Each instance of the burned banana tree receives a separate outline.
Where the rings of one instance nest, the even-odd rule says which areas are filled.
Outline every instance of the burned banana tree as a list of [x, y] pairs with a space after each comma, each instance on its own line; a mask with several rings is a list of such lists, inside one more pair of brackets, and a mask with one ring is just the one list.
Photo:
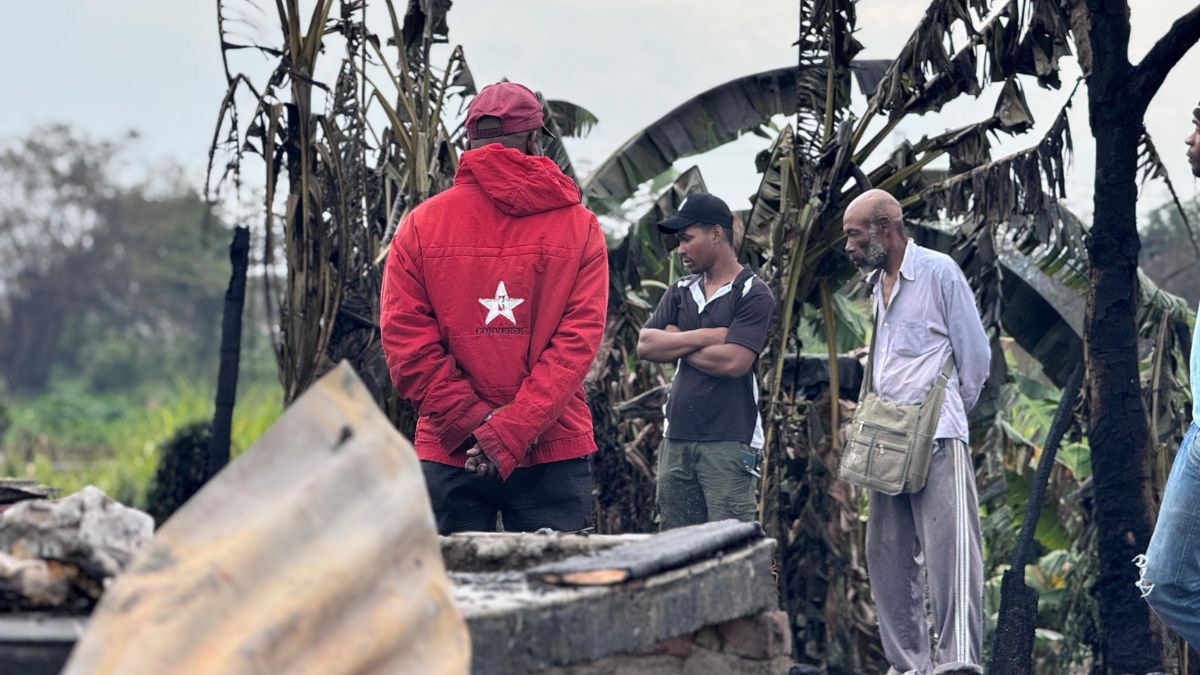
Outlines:
[[[878, 665], [862, 644], [874, 644], [873, 618], [867, 605], [857, 495], [839, 495], [835, 485], [837, 427], [846, 414], [834, 400], [817, 406], [789, 385], [784, 373], [789, 356], [801, 350], [797, 328], [808, 306], [818, 308], [824, 324], [831, 383], [839, 380], [835, 324], [846, 314], [839, 290], [855, 273], [840, 251], [840, 214], [852, 199], [871, 186], [891, 191], [917, 216], [964, 215], [959, 262], [973, 269], [972, 279], [983, 316], [997, 339], [1002, 329], [1000, 275], [995, 251], [1000, 240], [1015, 241], [1021, 255], [1040, 249], [1042, 265], [1087, 267], [1081, 231], [1055, 215], [1063, 188], [1061, 170], [1070, 146], [1062, 115], [1034, 148], [1015, 159], [992, 163], [990, 134], [1025, 135], [1034, 125], [1021, 82], [1035, 79], [1043, 87], [1059, 87], [1058, 60], [1069, 52], [1067, 26], [1041, 3], [936, 0], [930, 7], [896, 60], [855, 62], [855, 3], [845, 2], [802, 2], [798, 67], [740, 79], [721, 89], [756, 102], [736, 115], [706, 118], [701, 114], [722, 97], [701, 95], [642, 131], [583, 183], [592, 208], [603, 211], [682, 158], [726, 141], [739, 130], [755, 129], [780, 110], [769, 102], [786, 99], [796, 120], [759, 159], [764, 181], [747, 215], [743, 256], [772, 287], [780, 304], [776, 324], [759, 362], [768, 442], [761, 508], [764, 526], [782, 542], [788, 595], [792, 595], [798, 657], [849, 672]], [[998, 91], [993, 114], [975, 124], [882, 152], [904, 119], [935, 112], [957, 97], [981, 97], [987, 91]], [[617, 428], [616, 446], [637, 465], [654, 466], [645, 424]], [[612, 374], [632, 381], [639, 366], [629, 359], [635, 334], [611, 332], [605, 348], [624, 347], [612, 359], [628, 365]], [[631, 274], [614, 280], [614, 297], [653, 301], [658, 291]], [[1023, 218], [985, 218], [969, 196], [987, 190], [991, 202], [1021, 206]], [[702, 144], [679, 132], [680, 120], [701, 120], [713, 130]], [[763, 83], [789, 82], [788, 96], [762, 97]], [[852, 84], [855, 79], [867, 102], [861, 113], [852, 106]], [[953, 185], [964, 185], [965, 201], [946, 198]], [[643, 399], [634, 400], [627, 410], [652, 410]], [[1003, 360], [997, 359], [995, 380], [1004, 380]], [[965, 44], [954, 44], [961, 33], [968, 36]]]
[[628, 232], [609, 253], [610, 282], [608, 316], [604, 340], [587, 382], [597, 443], [596, 470], [598, 525], [602, 532], [650, 531], [656, 528], [653, 509], [656, 450], [660, 437], [668, 376], [660, 365], [640, 362], [635, 355], [639, 331], [662, 291], [679, 276], [679, 269], [664, 241], [659, 236], [655, 223], [673, 214], [688, 193], [704, 189], [704, 182], [696, 166], [674, 176], [672, 166], [675, 161], [711, 150], [751, 131], [765, 137], [770, 118], [794, 111], [797, 70], [782, 68], [732, 80], [693, 97], [637, 133], [598, 166], [581, 183], [584, 203], [599, 215], [613, 215], [643, 184], [658, 180], [664, 185], [646, 213], [632, 220]]
[[[339, 359], [349, 359], [393, 419], [404, 416], [392, 394], [378, 339], [378, 300], [382, 253], [386, 248], [389, 227], [401, 214], [448, 185], [457, 165], [457, 148], [445, 121], [451, 101], [474, 91], [461, 49], [454, 48], [440, 73], [432, 64], [432, 47], [445, 41], [447, 3], [410, 3], [401, 19], [391, 1], [386, 2], [392, 33], [386, 41], [366, 29], [366, 2], [340, 3], [322, 0], [305, 14], [297, 1], [276, 3], [279, 36], [276, 44], [242, 41], [231, 32], [230, 12], [240, 19], [238, 2], [219, 2], [219, 25], [229, 87], [220, 109], [212, 147], [207, 193], [213, 198], [230, 179], [241, 182], [247, 155], [257, 155], [263, 164], [264, 220], [260, 233], [266, 306], [278, 309], [277, 357], [286, 400], [290, 401]], [[277, 59], [265, 82], [229, 68], [232, 53], [247, 48]], [[328, 69], [317, 62], [334, 40], [344, 49], [330, 84], [319, 78]], [[273, 289], [274, 271], [282, 266], [285, 276], [283, 292]], [[238, 101], [250, 103], [249, 125], [240, 123]]]
[[[988, 133], [1026, 134], [1034, 125], [1020, 86], [1021, 76], [1034, 77], [1043, 85], [1058, 86], [1057, 61], [1067, 53], [1067, 25], [1037, 3], [971, 3], [971, 7], [936, 1], [896, 61], [889, 65], [868, 103], [868, 113], [878, 110], [889, 116], [873, 139], [860, 146], [866, 119], [857, 119], [847, 149], [839, 147], [836, 153], [850, 155], [850, 163], [870, 166], [870, 155], [902, 116], [936, 110], [956, 96], [979, 94], [982, 82], [973, 76], [980, 68], [993, 82], [1002, 83], [992, 119], [902, 148], [885, 164], [863, 170], [874, 185], [891, 191], [907, 205], [910, 216], [927, 219], [958, 217], [959, 235], [946, 249], [969, 274], [985, 324], [993, 330], [992, 383], [976, 411], [977, 427], [988, 428], [987, 414], [996, 410], [994, 398], [1006, 377], [998, 337], [1002, 331], [1012, 334], [1022, 346], [1035, 353], [1040, 344], [1011, 329], [1005, 319], [999, 249], [1058, 276], [1068, 288], [1083, 289], [1091, 263], [1084, 226], [1057, 202], [1065, 195], [1065, 165], [1072, 144], [1066, 114], [1072, 96], [1035, 146], [1006, 158], [991, 160]], [[1158, 293], [1142, 296], [1136, 318], [1159, 354], [1154, 383], [1169, 377], [1178, 361], [1177, 342], [1168, 338], [1168, 326], [1178, 327], [1187, 309]], [[959, 51], [930, 49], [929, 34], [948, 33], [958, 23], [971, 38]], [[814, 302], [822, 302], [821, 281], [813, 284], [801, 273], [796, 295], [806, 292]], [[949, 170], [928, 171], [924, 168], [939, 154], [949, 157]], [[1062, 357], [1043, 353], [1047, 368], [1070, 372], [1071, 365], [1050, 362]], [[833, 203], [837, 213], [860, 187], [854, 186]], [[833, 181], [817, 180], [816, 187], [844, 184], [845, 176], [833, 173]], [[821, 260], [802, 265], [819, 278]], [[1151, 387], [1164, 390], [1158, 402], [1169, 401], [1169, 387]], [[825, 283], [835, 283], [839, 275], [834, 270]], [[841, 235], [831, 228], [824, 231], [830, 238]], [[923, 80], [913, 68], [932, 75]]]
[[1098, 598], [1101, 611], [1101, 652], [1105, 669], [1112, 673], [1163, 670], [1171, 657], [1166, 640], [1133, 584], [1137, 573], [1127, 565], [1131, 555], [1141, 554], [1148, 545], [1158, 499], [1151, 469], [1155, 455], [1138, 381], [1136, 307], [1132, 303], [1138, 283], [1137, 176], [1139, 140], [1145, 137], [1142, 123], [1147, 107], [1170, 71], [1200, 38], [1200, 3], [1172, 3], [1193, 8], [1180, 16], [1136, 65], [1130, 59], [1130, 9], [1128, 1], [1076, 0], [1069, 11], [1060, 5], [1060, 20], [1072, 19], [1072, 35], [1080, 53], [1089, 93], [1089, 118], [1096, 144], [1097, 168], [1093, 193], [1094, 217], [1089, 240], [1089, 301], [1085, 336], [1091, 453], [1097, 493], [1096, 506], [1099, 565]]
[[690, 192], [706, 190], [698, 167], [692, 167], [677, 177], [634, 224], [619, 245], [609, 251], [610, 287], [604, 339], [586, 382], [595, 435], [599, 449], [594, 462], [598, 523], [598, 530], [606, 533], [647, 532], [655, 530], [653, 503], [655, 492], [654, 452], [661, 438], [664, 403], [669, 383], [660, 365], [640, 361], [636, 356], [638, 333], [653, 308], [641, 289], [664, 290], [675, 275], [673, 261], [654, 225], [674, 212]]
[[[348, 221], [350, 208], [336, 184], [341, 167], [331, 165], [328, 117], [314, 111], [314, 88], [319, 93], [329, 88], [314, 79], [326, 24], [335, 3], [319, 2], [305, 21], [297, 2], [277, 4], [280, 39], [278, 46], [241, 45], [228, 33], [231, 7], [218, 2], [218, 21], [228, 89], [221, 106], [210, 153], [208, 194], [212, 200], [230, 176], [239, 186], [243, 178], [243, 159], [248, 151], [264, 158], [265, 221], [262, 229], [263, 261], [268, 267], [275, 263], [276, 199], [280, 176], [286, 171], [286, 203], [282, 221], [283, 241], [279, 244], [288, 262], [284, 294], [278, 304], [269, 288], [269, 274], [264, 288], [271, 306], [279, 306], [280, 330], [276, 346], [286, 401], [291, 401], [315, 376], [338, 310], [342, 271], [331, 262], [346, 243], [342, 225]], [[243, 48], [254, 48], [279, 59], [265, 83], [255, 84], [250, 76], [230, 71], [230, 53]], [[250, 124], [244, 129], [239, 125], [238, 98], [245, 90], [254, 106]], [[219, 153], [227, 158], [214, 186]]]
[[[278, 2], [278, 44], [237, 38], [230, 27], [255, 23], [233, 13], [253, 3], [218, 2], [220, 31], [228, 85], [211, 146], [208, 193], [211, 199], [227, 185], [240, 186], [247, 156], [257, 155], [264, 169], [264, 222], [261, 232], [265, 305], [278, 311], [277, 357], [287, 402], [299, 395], [313, 380], [342, 359], [348, 360], [401, 431], [411, 435], [416, 413], [394, 393], [381, 349], [378, 318], [381, 277], [390, 240], [400, 222], [414, 207], [451, 185], [466, 141], [460, 119], [467, 98], [475, 93], [475, 84], [461, 46], [449, 47], [447, 15], [452, 3], [446, 0], [397, 3], [392, 0], [345, 2], [320, 1], [304, 16], [298, 2]], [[559, 137], [584, 136], [597, 120], [588, 110], [565, 101], [547, 100], [546, 123]], [[246, 48], [275, 58], [274, 67], [262, 83], [229, 67], [231, 55]], [[388, 33], [380, 35], [367, 28], [367, 7], [386, 9]], [[570, 176], [575, 175], [558, 138], [546, 148]], [[342, 49], [337, 65], [317, 64], [336, 45]], [[247, 125], [239, 119], [239, 101], [252, 108]], [[277, 269], [286, 275], [281, 293], [272, 286]]]
[[[1147, 430], [1161, 418], [1155, 402], [1150, 416], [1140, 382], [1139, 322], [1144, 316], [1137, 303], [1145, 284], [1136, 263], [1140, 244], [1136, 226], [1137, 176], [1166, 178], [1166, 171], [1141, 121], [1148, 104], [1170, 70], [1200, 37], [1200, 6], [1181, 16], [1136, 66], [1128, 58], [1130, 12], [1126, 2], [1107, 4], [1081, 0], [1068, 3], [1034, 2], [1040, 25], [1053, 33], [1056, 50], [1064, 52], [1074, 43], [1087, 86], [1091, 129], [1097, 145], [1094, 221], [1081, 243], [1087, 254], [1086, 283], [1088, 301], [1084, 329], [1087, 370], [1088, 429], [1096, 490], [1095, 510], [1099, 567], [1097, 591], [1101, 619], [1099, 647], [1100, 667], [1109, 672], [1137, 672], [1164, 669], [1173, 658], [1166, 640], [1133, 587], [1137, 572], [1127, 564], [1131, 556], [1146, 550], [1159, 489], [1152, 468], [1160, 454], [1155, 452], [1159, 430]], [[1037, 212], [1037, 203], [996, 203], [990, 194], [971, 189], [971, 194], [953, 199], [960, 206], [971, 201], [973, 213], [992, 212], [994, 218], [1018, 223]], [[1004, 166], [1022, 189], [1031, 183], [1038, 167], [1031, 156], [1016, 157]], [[1063, 232], [1060, 221], [1041, 219], [1038, 230]], [[1038, 152], [1044, 177], [1062, 173], [1044, 164], [1046, 153]], [[1171, 342], [1163, 338], [1156, 343], [1167, 349]]]

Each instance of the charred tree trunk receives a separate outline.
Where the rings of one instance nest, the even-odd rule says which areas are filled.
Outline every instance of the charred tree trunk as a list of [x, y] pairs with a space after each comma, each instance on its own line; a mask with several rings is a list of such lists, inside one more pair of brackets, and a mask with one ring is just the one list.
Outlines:
[[65, 318], [58, 303], [49, 303], [44, 295], [31, 293], [12, 300], [10, 311], [4, 321], [0, 321], [0, 370], [7, 385], [14, 390], [24, 392], [39, 392], [45, 390], [49, 383], [51, 370], [58, 351], [60, 337], [64, 328]]
[[1085, 353], [1090, 375], [1089, 402], [1089, 435], [1095, 484], [1100, 572], [1097, 589], [1103, 637], [1101, 647], [1106, 667], [1117, 672], [1143, 673], [1163, 669], [1162, 632], [1151, 626], [1150, 611], [1134, 585], [1138, 573], [1131, 559], [1146, 550], [1153, 530], [1153, 504], [1152, 454], [1138, 370], [1136, 318], [1138, 292], [1136, 274], [1140, 243], [1136, 228], [1136, 158], [1140, 124], [1121, 114], [1120, 108], [1093, 116], [1093, 131], [1097, 141], [1097, 170], [1095, 186], [1095, 215], [1089, 248], [1091, 265]]
[[1094, 112], [1092, 127], [1096, 140], [1096, 176], [1095, 215], [1088, 252], [1091, 262], [1085, 352], [1090, 376], [1088, 438], [1091, 443], [1100, 567], [1097, 589], [1103, 635], [1101, 645], [1106, 668], [1123, 673], [1144, 673], [1162, 669], [1162, 634], [1150, 626], [1150, 610], [1134, 585], [1138, 575], [1132, 558], [1146, 550], [1153, 529], [1152, 451], [1138, 372], [1137, 341], [1137, 259], [1141, 247], [1137, 232], [1137, 188], [1135, 181], [1141, 116], [1125, 115], [1121, 107]]
[[213, 476], [228, 463], [230, 455], [230, 443], [232, 419], [236, 398], [240, 352], [241, 331], [248, 266], [249, 242], [249, 229], [244, 227], [236, 227], [229, 251], [232, 270], [223, 310], [219, 368], [213, 423], [208, 448], [207, 477]]
[[1138, 572], [1131, 559], [1146, 550], [1153, 529], [1154, 493], [1151, 446], [1139, 379], [1136, 324], [1138, 293], [1136, 274], [1140, 242], [1136, 227], [1137, 154], [1144, 112], [1167, 74], [1200, 35], [1200, 6], [1181, 18], [1136, 67], [1128, 61], [1130, 23], [1128, 0], [1086, 0], [1086, 34], [1075, 33], [1089, 88], [1089, 112], [1097, 153], [1094, 200], [1095, 214], [1088, 244], [1090, 288], [1085, 327], [1085, 357], [1088, 373], [1089, 437], [1095, 486], [1095, 514], [1098, 530], [1099, 577], [1097, 590], [1101, 621], [1101, 652], [1105, 672], [1140, 673], [1163, 670], [1165, 662], [1165, 634], [1134, 586]]

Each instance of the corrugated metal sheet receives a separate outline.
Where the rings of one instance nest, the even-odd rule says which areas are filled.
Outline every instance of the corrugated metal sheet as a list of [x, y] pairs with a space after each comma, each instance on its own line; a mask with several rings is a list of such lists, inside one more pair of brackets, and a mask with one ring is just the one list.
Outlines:
[[464, 621], [453, 602], [419, 465], [410, 445], [386, 420], [352, 370], [344, 363], [305, 393], [250, 450], [224, 470], [160, 529], [151, 545], [104, 596], [65, 669], [66, 675], [258, 674], [467, 673], [470, 663], [470, 641]]

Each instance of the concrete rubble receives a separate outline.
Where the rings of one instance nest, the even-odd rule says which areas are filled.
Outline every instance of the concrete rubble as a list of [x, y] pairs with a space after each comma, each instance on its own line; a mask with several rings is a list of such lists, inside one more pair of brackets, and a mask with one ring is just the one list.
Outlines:
[[[476, 675], [502, 675], [510, 673], [545, 673], [553, 675], [613, 675], [644, 672], [659, 675], [714, 672], [748, 675], [786, 674], [791, 666], [791, 637], [786, 615], [779, 611], [775, 581], [770, 568], [775, 542], [747, 525], [728, 521], [654, 535], [584, 536], [576, 535], [466, 534], [443, 538], [443, 549], [454, 585], [455, 602], [467, 622], [476, 654], [470, 671]], [[607, 568], [614, 565], [634, 574], [610, 583], [595, 584], [590, 577], [581, 584], [544, 582], [554, 571]], [[482, 556], [462, 555], [467, 550], [480, 551]]]
[[18, 502], [0, 514], [0, 611], [51, 610], [65, 613], [87, 611], [98, 601], [107, 584], [122, 572], [153, 535], [153, 521], [148, 514], [116, 502], [95, 487], [90, 486], [77, 493], [58, 500], [30, 499]]

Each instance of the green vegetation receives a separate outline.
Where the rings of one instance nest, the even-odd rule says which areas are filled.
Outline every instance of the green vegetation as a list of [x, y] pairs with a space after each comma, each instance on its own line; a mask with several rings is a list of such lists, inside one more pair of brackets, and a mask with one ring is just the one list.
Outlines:
[[[162, 444], [188, 424], [212, 421], [222, 298], [231, 273], [227, 253], [231, 230], [210, 212], [195, 191], [164, 170], [142, 180], [120, 181], [122, 162], [135, 137], [98, 142], [64, 126], [48, 126], [0, 146], [0, 182], [14, 187], [0, 201], [0, 240], [14, 244], [0, 248], [0, 475], [30, 477], [69, 493], [92, 483], [123, 503], [143, 508]], [[233, 453], [246, 449], [278, 417], [283, 402], [263, 307], [253, 301], [246, 310], [242, 354], [242, 378], [233, 430]], [[261, 287], [250, 298], [261, 302]]]
[[[1090, 467], [1087, 440], [1077, 431], [1062, 440], [1034, 536], [1034, 557], [1025, 570], [1026, 583], [1039, 593], [1037, 629], [1034, 657], [1039, 672], [1070, 672], [1083, 667], [1091, 653], [1089, 646], [1098, 631], [1097, 604], [1090, 591], [1096, 581], [1097, 571], [1093, 555], [1095, 527], [1086, 503], [1090, 498]], [[1009, 566], [1047, 434], [1062, 392], [1042, 379], [1039, 373], [1024, 373], [1009, 352], [1009, 382], [1002, 386], [995, 424], [978, 448], [985, 457], [1002, 459], [1001, 466], [984, 466], [980, 482], [981, 522], [985, 551], [985, 645], [990, 649], [992, 634], [999, 616], [1001, 579]]]
[[[94, 393], [75, 383], [56, 385], [49, 391], [9, 405], [10, 427], [3, 436], [4, 474], [32, 478], [70, 493], [91, 483], [123, 503], [145, 508], [150, 481], [158, 462], [160, 447], [179, 429], [193, 422], [211, 420], [213, 409], [211, 385], [201, 386], [179, 379], [172, 384], [136, 397], [120, 394]], [[278, 417], [282, 407], [282, 391], [277, 384], [257, 382], [240, 390], [233, 423], [232, 452], [235, 456], [253, 444]]]

